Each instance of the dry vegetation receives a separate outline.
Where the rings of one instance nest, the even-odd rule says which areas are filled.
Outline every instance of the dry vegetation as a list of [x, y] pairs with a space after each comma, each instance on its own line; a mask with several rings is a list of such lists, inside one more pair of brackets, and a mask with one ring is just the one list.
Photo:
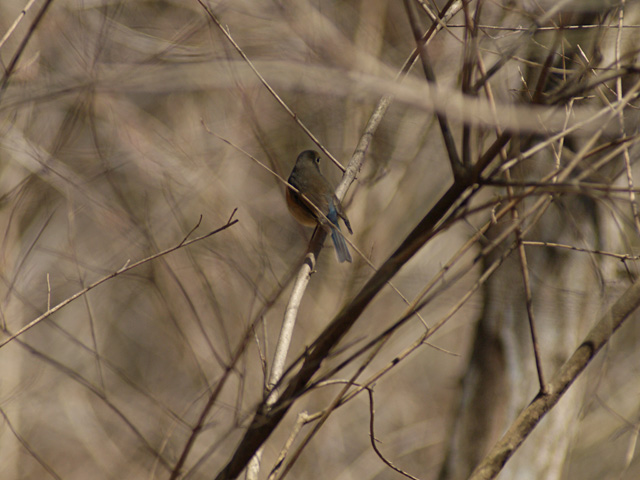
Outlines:
[[[631, 0], [394, 1], [384, 0], [139, 1], [14, 0], [0, 2], [0, 222], [3, 233], [0, 251], [0, 477], [10, 479], [235, 479], [254, 455], [249, 478], [384, 479], [389, 478], [640, 479], [636, 441], [640, 432], [640, 342], [638, 267], [640, 220], [638, 212], [640, 74], [640, 4]], [[285, 181], [299, 151], [310, 148], [324, 151], [323, 171], [338, 187], [356, 234], [349, 236], [354, 264], [337, 264], [330, 242], [293, 222], [284, 203]], [[290, 346], [280, 335], [286, 310], [293, 321]], [[346, 169], [345, 175], [331, 163], [331, 155]]]

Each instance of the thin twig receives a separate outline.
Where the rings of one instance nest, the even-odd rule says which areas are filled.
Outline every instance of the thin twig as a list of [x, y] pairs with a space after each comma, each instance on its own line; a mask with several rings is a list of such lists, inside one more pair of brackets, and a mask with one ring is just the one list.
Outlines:
[[234, 40], [229, 31], [228, 27], [223, 26], [210, 7], [201, 0], [197, 0], [209, 17], [233, 46], [247, 64], [263, 85], [275, 99], [301, 128], [305, 133], [330, 159], [334, 164], [344, 172], [345, 168], [322, 144], [318, 138], [312, 133], [300, 119], [298, 115], [287, 105], [270, 85], [257, 69], [239, 45]]
[[37, 0], [30, 0], [27, 4], [20, 12], [18, 16], [13, 23], [5, 33], [0, 41], [0, 48], [1, 50], [5, 43], [8, 39], [13, 33], [16, 29], [19, 24], [24, 18], [29, 10]]
[[[533, 350], [536, 368], [540, 389], [543, 394], [547, 394], [547, 389], [544, 377], [539, 344], [538, 337], [536, 329], [531, 286], [528, 263], [525, 249], [523, 243], [522, 231], [519, 227], [515, 232], [516, 241], [518, 246], [518, 255], [520, 263], [520, 268], [522, 275], [525, 294], [525, 303]], [[517, 208], [512, 209], [513, 214], [513, 218], [516, 222], [518, 218]]]
[[549, 390], [548, 395], [538, 394], [516, 419], [501, 439], [496, 443], [470, 476], [470, 480], [488, 480], [496, 477], [504, 465], [534, 429], [542, 418], [557, 404], [564, 394], [616, 331], [640, 305], [640, 280], [636, 282], [628, 288], [600, 319], [566, 363], [561, 367], [548, 384]]
[[[572, 25], [552, 26], [537, 26], [536, 31], [542, 32], [546, 31], [569, 30], [586, 30], [603, 28], [601, 24], [586, 24], [584, 25]], [[482, 30], [491, 30], [515, 32], [528, 32], [531, 27], [511, 27], [495, 25], [481, 24], [477, 27]], [[447, 28], [466, 28], [466, 24], [449, 24]], [[622, 28], [627, 29], [640, 29], [640, 25], [623, 25]]]
[[285, 443], [267, 479], [268, 480], [274, 480], [276, 479], [285, 460], [290, 449], [302, 428], [308, 422], [309, 416], [305, 411], [298, 414], [298, 415], [295, 423], [291, 430], [290, 434]]
[[[218, 379], [216, 387], [211, 393], [197, 424], [192, 430], [190, 437], [181, 451], [180, 458], [173, 470], [171, 478], [176, 478], [181, 475], [181, 470], [198, 436], [203, 429], [208, 415], [226, 384], [240, 359], [245, 352], [257, 324], [262, 321], [267, 311], [274, 306], [294, 276], [295, 269], [292, 269], [285, 277], [279, 281], [277, 286], [264, 302], [262, 307], [255, 315], [248, 325], [243, 336], [239, 342], [237, 348], [233, 351], [221, 377]], [[227, 442], [235, 425], [226, 432], [221, 433], [219, 442], [211, 444], [209, 448], [184, 475], [186, 479], [194, 472], [198, 470], [216, 449], [221, 444]], [[243, 423], [247, 418], [237, 418], [237, 424]]]
[[107, 281], [142, 265], [165, 255], [181, 248], [202, 240], [229, 228], [238, 222], [238, 220], [231, 220], [238, 209], [234, 209], [226, 224], [219, 228], [199, 237], [189, 240], [185, 237], [179, 244], [157, 253], [131, 264], [129, 259], [126, 261], [123, 267], [105, 276], [81, 290], [57, 305], [49, 309], [41, 315], [5, 339], [0, 344], [0, 348], [40, 323], [47, 318], [78, 298], [84, 295], [91, 290]]
[[[469, 183], [459, 181], [454, 183], [412, 231], [400, 246], [362, 288], [353, 300], [347, 305], [341, 311], [320, 335], [309, 350], [299, 371], [289, 382], [287, 387], [273, 407], [268, 407], [264, 402], [259, 406], [249, 427], [231, 459], [215, 478], [219, 480], [235, 478], [246, 465], [253, 454], [262, 444], [280, 422], [297, 397], [304, 392], [310, 379], [318, 369], [324, 359], [351, 328], [364, 309], [387, 283], [435, 233], [437, 226], [441, 223], [469, 186]], [[475, 180], [489, 164], [510, 138], [509, 133], [499, 136], [474, 165], [468, 180], [472, 186]]]
[[595, 249], [590, 249], [578, 247], [571, 245], [560, 244], [551, 242], [541, 241], [536, 241], [524, 240], [522, 245], [535, 246], [540, 246], [565, 249], [586, 253], [598, 255], [609, 256], [623, 261], [640, 260], [640, 255], [621, 254]]
[[[422, 35], [422, 30], [420, 26], [416, 10], [412, 0], [404, 0], [405, 7], [422, 64], [425, 76], [428, 82], [434, 85], [437, 83], [425, 43], [421, 41]], [[465, 169], [461, 161], [456, 148], [454, 139], [446, 117], [442, 112], [436, 111], [436, 114], [447, 151], [453, 174], [455, 179], [461, 178], [465, 173]]]
[[396, 472], [404, 476], [413, 480], [419, 480], [418, 478], [413, 476], [397, 467], [382, 454], [377, 447], [377, 440], [375, 436], [374, 426], [375, 422], [375, 418], [374, 399], [373, 392], [372, 388], [367, 388], [368, 395], [369, 399], [369, 412], [370, 416], [369, 427], [369, 434], [372, 447], [377, 456], [389, 467]]
[[[522, 230], [519, 225], [515, 230], [516, 242], [518, 250], [525, 289], [527, 311], [532, 339], [535, 360], [539, 383], [542, 391], [546, 391], [546, 385], [543, 374], [542, 365], [540, 360], [539, 347], [535, 328], [532, 299], [528, 268], [527, 264], [526, 255], [522, 240]], [[507, 185], [507, 191], [510, 202], [514, 204], [511, 209], [513, 221], [517, 224], [519, 219], [518, 206], [514, 203], [515, 195], [512, 187]], [[485, 82], [484, 87], [491, 106], [494, 117], [497, 116], [493, 93], [489, 82]], [[486, 75], [483, 62], [479, 57], [479, 69], [483, 76]], [[506, 153], [503, 148], [500, 154], [502, 159], [502, 164], [506, 163], [507, 158]], [[509, 185], [511, 184], [510, 170], [506, 170], [505, 174], [507, 177]], [[502, 133], [498, 127], [496, 132], [498, 135]], [[561, 137], [560, 142], [563, 142], [565, 137]], [[494, 218], [492, 224], [498, 219]], [[564, 129], [567, 128], [565, 123]]]
[[346, 393], [355, 383], [357, 379], [378, 353], [390, 337], [386, 337], [379, 342], [375, 349], [371, 352], [369, 356], [359, 367], [345, 384], [341, 390], [334, 398], [327, 408], [323, 412], [322, 416], [318, 419], [311, 431], [305, 437], [300, 444], [292, 454], [289, 461], [280, 475], [279, 480], [283, 479], [293, 466], [301, 454], [304, 449], [324, 424], [332, 412], [340, 406], [342, 399]]
[[[427, 298], [428, 294], [445, 273], [449, 271], [468, 250], [474, 244], [481, 238], [493, 222], [489, 221], [485, 224], [449, 261], [416, 297], [412, 303], [390, 327], [353, 353], [339, 364], [323, 374], [312, 386], [317, 386], [319, 382], [334, 375], [343, 368], [403, 325], [416, 313], [428, 305], [440, 292], [432, 292]], [[420, 344], [428, 339], [448, 321], [471, 297], [488, 279], [518, 246], [518, 242], [513, 242], [511, 246], [505, 249], [498, 258], [490, 265], [486, 267], [481, 276], [474, 284], [446, 314], [434, 324], [421, 338], [407, 349], [406, 354], [398, 358], [398, 362], [414, 351]], [[550, 204], [550, 197], [540, 199], [532, 206], [513, 224], [483, 249], [470, 266], [463, 268], [461, 273], [448, 284], [452, 284], [459, 279], [482, 258], [486, 258], [488, 254], [494, 250], [518, 229], [522, 229], [522, 235], [526, 234], [536, 223]], [[516, 201], [514, 200], [497, 212], [494, 219], [498, 220], [508, 213], [516, 206]], [[396, 359], [394, 359], [391, 364], [365, 382], [365, 386], [375, 381], [395, 365]], [[533, 215], [534, 217], [524, 230], [521, 226]], [[364, 387], [359, 387], [352, 395], [356, 394]]]
[[76, 382], [98, 398], [127, 426], [132, 433], [141, 443], [144, 449], [148, 451], [158, 463], [168, 471], [170, 470], [170, 463], [151, 443], [134, 423], [117, 405], [113, 403], [103, 390], [101, 390], [75, 370], [56, 359], [44, 353], [25, 342], [21, 339], [16, 339], [17, 344], [33, 355], [62, 373]]
[[50, 310], [51, 308], [51, 291], [50, 276], [48, 272], [47, 272], [46, 276], [47, 284], [47, 310]]
[[[627, 179], [627, 183], [629, 190], [629, 201], [636, 231], [636, 233], [640, 233], [640, 216], [635, 197], [633, 176], [631, 166], [631, 161], [628, 148], [624, 148], [623, 155]], [[622, 26], [624, 23], [625, 0], [621, 0], [618, 12], [618, 24], [615, 47], [615, 60], [616, 68], [620, 69], [620, 51], [622, 32]], [[622, 98], [623, 94], [622, 77], [616, 78], [616, 97], [619, 102]], [[620, 111], [619, 120], [620, 133], [623, 138], [626, 136], [625, 129], [625, 119], [622, 111]]]
[[8, 427], [11, 432], [18, 441], [28, 453], [32, 457], [36, 460], [45, 471], [52, 477], [59, 480], [62, 480], [62, 477], [58, 475], [54, 469], [37, 453], [27, 440], [18, 433], [15, 429], [12, 423], [7, 415], [4, 410], [0, 406], [0, 414], [4, 419], [5, 423]]
[[[45, 2], [37, 13], [29, 28], [28, 32], [22, 40], [8, 66], [0, 82], [0, 101], [7, 87], [10, 77], [14, 70], [27, 44], [34, 34], [36, 29], [50, 6], [53, 2], [53, 0], [45, 0]], [[31, 7], [29, 3], [23, 12], [26, 12], [26, 8]], [[3, 42], [7, 39], [3, 38]], [[15, 26], [17, 21], [16, 19]]]

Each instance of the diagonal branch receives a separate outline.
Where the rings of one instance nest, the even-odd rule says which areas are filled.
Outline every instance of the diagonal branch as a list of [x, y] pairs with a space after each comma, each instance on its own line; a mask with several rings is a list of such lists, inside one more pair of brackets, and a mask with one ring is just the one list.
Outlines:
[[319, 368], [322, 362], [351, 328], [367, 306], [386, 284], [422, 247], [435, 233], [438, 226], [467, 189], [480, 175], [510, 138], [510, 134], [506, 133], [498, 137], [476, 164], [471, 172], [468, 182], [456, 181], [407, 237], [401, 245], [370, 279], [354, 299], [347, 305], [342, 310], [320, 335], [311, 347], [304, 362], [276, 403], [271, 407], [264, 400], [259, 407], [248, 429], [230, 461], [217, 476], [216, 480], [232, 479], [238, 476], [254, 453], [271, 434], [283, 418], [293, 403], [306, 389], [308, 383]]
[[128, 259], [124, 266], [94, 282], [65, 300], [54, 306], [7, 338], [0, 342], [0, 348], [1, 348], [16, 338], [37, 325], [73, 301], [89, 292], [91, 290], [113, 278], [114, 278], [135, 268], [165, 255], [179, 249], [209, 237], [222, 231], [236, 224], [239, 220], [232, 220], [236, 210], [234, 209], [226, 224], [219, 228], [199, 237], [188, 240], [187, 239], [200, 224], [202, 216], [194, 228], [176, 245], [131, 264]]
[[628, 289], [611, 307], [602, 317], [589, 333], [567, 362], [562, 366], [548, 385], [548, 395], [539, 393], [531, 403], [517, 418], [502, 438], [495, 445], [474, 471], [469, 480], [485, 480], [495, 478], [505, 464], [533, 430], [546, 413], [550, 411], [600, 350], [609, 340], [614, 333], [640, 305], [640, 280], [631, 285]]
[[235, 42], [228, 29], [223, 26], [210, 7], [205, 4], [203, 0], [197, 0], [212, 21], [220, 30], [227, 39], [232, 45], [247, 64], [263, 85], [275, 99], [285, 110], [305, 133], [328, 157], [337, 167], [344, 171], [345, 169], [338, 161], [322, 144], [319, 140], [300, 119], [298, 115], [286, 104], [278, 94], [270, 85], [254, 65], [239, 45]]
[[[422, 30], [419, 25], [417, 13], [412, 0], [404, 0], [405, 6], [422, 63], [425, 76], [429, 83], [436, 84], [435, 74], [430, 61], [425, 43], [421, 41], [422, 34]], [[449, 158], [455, 180], [463, 177], [465, 171], [457, 151], [454, 138], [445, 115], [440, 112], [436, 112], [437, 117]]]
[[[52, 4], [53, 0], [46, 0], [45, 2], [37, 13], [29, 28], [29, 30], [22, 40], [8, 66], [5, 71], [0, 83], [0, 100], [8, 85], [9, 80], [18, 62], [28, 43], [51, 4]], [[3, 43], [9, 34], [9, 32], [3, 37]], [[30, 8], [31, 4], [29, 4], [24, 9]], [[12, 28], [17, 24], [15, 22]], [[21, 19], [20, 16], [17, 21]]]

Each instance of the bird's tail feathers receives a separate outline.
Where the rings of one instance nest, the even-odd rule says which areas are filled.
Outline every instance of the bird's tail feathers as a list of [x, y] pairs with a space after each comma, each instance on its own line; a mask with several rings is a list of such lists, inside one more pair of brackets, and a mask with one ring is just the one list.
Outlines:
[[341, 263], [345, 261], [352, 262], [352, 258], [348, 249], [347, 243], [341, 234], [336, 228], [331, 228], [331, 237], [334, 244], [338, 260]]

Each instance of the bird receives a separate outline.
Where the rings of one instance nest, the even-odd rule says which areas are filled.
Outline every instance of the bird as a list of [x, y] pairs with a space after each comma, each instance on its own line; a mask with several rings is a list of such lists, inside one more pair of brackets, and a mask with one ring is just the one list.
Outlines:
[[[350, 234], [353, 233], [350, 223], [341, 203], [335, 194], [335, 190], [319, 170], [320, 157], [319, 152], [312, 150], [305, 150], [299, 154], [293, 169], [288, 179], [289, 185], [286, 192], [287, 205], [291, 214], [301, 225], [314, 227], [319, 225], [331, 236], [339, 262], [353, 262], [345, 240], [342, 235], [338, 220], [342, 219]], [[296, 191], [290, 187], [295, 187]]]

